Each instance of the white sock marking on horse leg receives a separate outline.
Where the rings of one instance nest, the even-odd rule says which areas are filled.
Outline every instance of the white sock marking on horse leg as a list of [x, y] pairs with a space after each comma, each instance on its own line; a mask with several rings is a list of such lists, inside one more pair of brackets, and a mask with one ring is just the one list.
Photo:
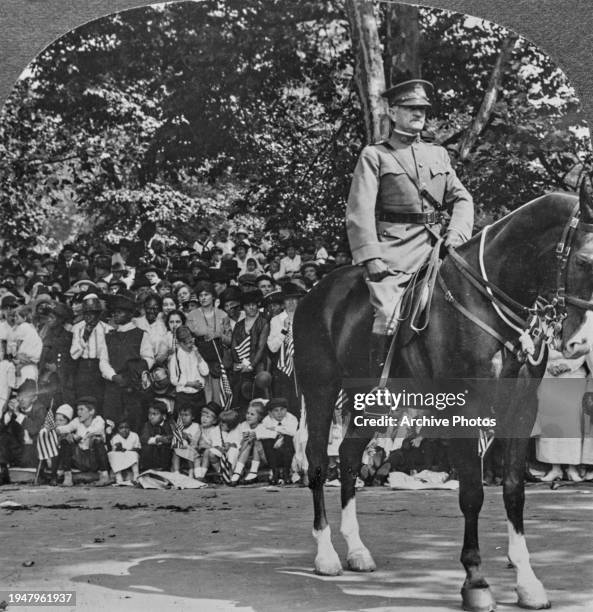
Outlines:
[[549, 602], [544, 588], [541, 582], [536, 576], [530, 564], [530, 558], [524, 535], [517, 533], [510, 521], [507, 521], [508, 531], [508, 556], [512, 564], [515, 566], [517, 575], [517, 584], [516, 588], [520, 604], [524, 606], [535, 608], [540, 608], [549, 607]]
[[322, 575], [334, 576], [342, 574], [342, 566], [339, 558], [331, 542], [331, 530], [328, 524], [323, 530], [313, 530], [313, 536], [317, 543], [317, 553], [314, 564], [316, 573]]
[[370, 552], [362, 542], [359, 535], [359, 527], [356, 512], [356, 499], [352, 498], [342, 510], [341, 532], [346, 541], [348, 549], [347, 558], [348, 568], [357, 571], [374, 571], [376, 566]]

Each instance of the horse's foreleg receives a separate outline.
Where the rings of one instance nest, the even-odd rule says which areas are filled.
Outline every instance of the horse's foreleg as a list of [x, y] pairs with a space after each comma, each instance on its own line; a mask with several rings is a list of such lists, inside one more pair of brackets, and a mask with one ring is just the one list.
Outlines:
[[531, 609], [545, 609], [550, 608], [550, 603], [542, 583], [536, 576], [532, 568], [524, 534], [523, 513], [525, 497], [524, 492], [524, 472], [528, 446], [528, 439], [511, 438], [504, 441], [504, 469], [503, 496], [508, 522], [508, 557], [516, 570], [517, 582], [516, 588], [519, 606]]
[[341, 493], [342, 511], [341, 532], [347, 543], [347, 563], [349, 570], [367, 572], [374, 571], [376, 566], [370, 552], [360, 539], [359, 528], [356, 511], [355, 484], [361, 465], [361, 460], [364, 450], [370, 439], [369, 437], [361, 438], [353, 437], [351, 430], [344, 439], [340, 447]]
[[320, 410], [316, 414], [321, 422], [316, 422], [313, 427], [310, 420], [310, 412], [308, 416], [308, 427], [309, 431], [306, 451], [308, 462], [308, 471], [309, 487], [312, 491], [314, 507], [314, 517], [313, 536], [317, 544], [317, 552], [314, 564], [316, 574], [333, 576], [342, 574], [342, 566], [339, 558], [331, 542], [331, 530], [327, 521], [323, 486], [326, 478], [328, 463], [327, 451], [329, 432], [332, 416], [332, 411], [328, 410], [326, 415]]
[[459, 498], [460, 507], [465, 519], [464, 541], [460, 560], [466, 570], [466, 578], [461, 591], [462, 597], [463, 609], [478, 612], [487, 612], [495, 609], [496, 605], [488, 584], [482, 573], [478, 537], [478, 519], [484, 498], [480, 462], [477, 452], [477, 439], [461, 439], [454, 442], [455, 456], [460, 483]]

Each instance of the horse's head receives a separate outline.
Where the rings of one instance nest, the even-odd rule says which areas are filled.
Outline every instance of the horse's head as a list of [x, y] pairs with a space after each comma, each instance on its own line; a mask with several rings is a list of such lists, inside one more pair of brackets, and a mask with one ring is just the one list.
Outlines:
[[585, 176], [582, 181], [579, 196], [579, 207], [580, 213], [578, 225], [572, 237], [572, 243], [567, 261], [563, 279], [566, 295], [566, 317], [563, 323], [560, 348], [565, 358], [575, 358], [587, 353], [593, 348], [593, 313], [590, 309], [593, 292], [593, 188], [590, 176]]

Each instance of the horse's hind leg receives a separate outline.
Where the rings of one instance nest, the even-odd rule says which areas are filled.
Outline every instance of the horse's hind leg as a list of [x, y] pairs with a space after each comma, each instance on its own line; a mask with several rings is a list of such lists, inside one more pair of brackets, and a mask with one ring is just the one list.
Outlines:
[[346, 541], [348, 549], [347, 556], [347, 565], [350, 570], [365, 572], [374, 571], [376, 566], [370, 552], [362, 542], [359, 535], [359, 528], [356, 511], [355, 484], [361, 465], [362, 454], [371, 437], [367, 436], [357, 437], [354, 428], [350, 426], [340, 448], [341, 494], [342, 511], [341, 532]]
[[305, 408], [307, 412], [308, 438], [306, 449], [306, 453], [308, 461], [308, 471], [309, 487], [312, 491], [314, 507], [314, 517], [313, 536], [317, 543], [317, 552], [314, 564], [316, 574], [334, 576], [342, 573], [342, 566], [339, 558], [331, 542], [331, 530], [327, 521], [323, 486], [327, 475], [328, 462], [327, 447], [335, 402], [338, 392], [338, 388], [326, 387], [318, 383], [313, 385], [305, 395]]
[[466, 571], [466, 579], [461, 590], [463, 609], [475, 612], [488, 612], [495, 609], [496, 605], [488, 584], [482, 573], [478, 537], [478, 519], [484, 498], [480, 462], [477, 452], [477, 441], [474, 437], [466, 439], [459, 439], [452, 441], [452, 448], [455, 454], [455, 463], [458, 471], [460, 484], [459, 495], [459, 503], [465, 519], [464, 541], [460, 559]]

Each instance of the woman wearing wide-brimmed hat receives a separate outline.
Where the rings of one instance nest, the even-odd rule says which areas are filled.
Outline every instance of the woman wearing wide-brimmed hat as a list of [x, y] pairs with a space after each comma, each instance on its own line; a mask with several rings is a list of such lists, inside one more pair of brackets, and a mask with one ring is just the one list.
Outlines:
[[253, 384], [256, 375], [268, 369], [266, 349], [269, 332], [269, 324], [259, 310], [263, 297], [261, 291], [257, 290], [241, 294], [241, 304], [245, 314], [245, 318], [238, 321], [233, 330], [231, 342], [231, 349], [233, 360], [233, 374], [232, 381], [234, 400], [242, 410], [246, 409], [250, 398], [245, 398], [241, 391], [244, 384], [249, 383]]

